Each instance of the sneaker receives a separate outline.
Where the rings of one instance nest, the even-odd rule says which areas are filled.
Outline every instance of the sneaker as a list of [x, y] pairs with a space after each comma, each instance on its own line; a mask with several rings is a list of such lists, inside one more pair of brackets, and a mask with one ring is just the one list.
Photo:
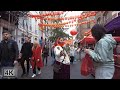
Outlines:
[[37, 75], [35, 74], [33, 74], [32, 77], [33, 78]]
[[41, 70], [37, 72], [39, 73], [37, 74], [41, 74]]

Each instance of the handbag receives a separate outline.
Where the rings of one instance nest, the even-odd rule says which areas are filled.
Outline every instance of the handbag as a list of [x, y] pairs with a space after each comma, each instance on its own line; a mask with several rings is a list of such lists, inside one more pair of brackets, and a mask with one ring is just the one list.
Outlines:
[[81, 68], [81, 75], [86, 76], [90, 75], [90, 74], [94, 73], [94, 67], [93, 62], [88, 54], [86, 54], [82, 61]]
[[[55, 62], [53, 69], [54, 72], [59, 73], [60, 73], [60, 70], [62, 65], [61, 61], [59, 65]], [[64, 61], [64, 60], [63, 59], [63, 61]]]
[[56, 60], [53, 67], [53, 71], [57, 73], [60, 73], [60, 70], [62, 65], [65, 58], [65, 55], [64, 58], [61, 64], [61, 61], [59, 65], [58, 63], [57, 65]]

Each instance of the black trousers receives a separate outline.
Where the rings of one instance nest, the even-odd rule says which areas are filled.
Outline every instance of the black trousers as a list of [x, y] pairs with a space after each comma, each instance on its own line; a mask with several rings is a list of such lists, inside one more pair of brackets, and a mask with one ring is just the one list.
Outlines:
[[26, 59], [27, 62], [27, 73], [29, 73], [29, 64], [30, 60], [29, 57], [22, 57], [21, 61], [21, 65], [24, 75], [26, 72], [24, 63]]
[[[36, 74], [36, 62], [33, 69], [33, 73]], [[38, 67], [37, 68], [40, 72], [40, 68]]]
[[72, 64], [74, 60], [74, 56], [70, 56], [70, 61]]

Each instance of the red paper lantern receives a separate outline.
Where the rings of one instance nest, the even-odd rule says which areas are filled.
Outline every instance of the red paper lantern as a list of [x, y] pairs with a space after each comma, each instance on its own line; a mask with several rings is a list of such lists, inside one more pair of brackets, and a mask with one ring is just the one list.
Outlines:
[[72, 36], [77, 34], [78, 32], [75, 30], [71, 30], [70, 33]]

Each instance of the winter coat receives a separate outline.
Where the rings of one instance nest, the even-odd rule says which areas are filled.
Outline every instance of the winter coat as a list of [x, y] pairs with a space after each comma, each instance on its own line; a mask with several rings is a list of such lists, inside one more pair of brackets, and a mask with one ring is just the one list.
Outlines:
[[[55, 59], [56, 59], [56, 61], [63, 63], [63, 64], [70, 65], [70, 60], [69, 57], [67, 53], [65, 50], [63, 50], [63, 48], [61, 46], [55, 46], [55, 48], [54, 48]], [[60, 55], [60, 52], [63, 51], [65, 55], [65, 57]], [[64, 60], [64, 61], [63, 60]], [[63, 61], [63, 62], [62, 62]]]
[[[31, 63], [33, 68], [35, 67], [35, 65], [40, 68], [44, 66], [43, 65], [41, 53], [41, 47], [39, 46], [37, 46], [35, 50], [34, 48], [32, 51], [33, 52], [32, 57]], [[39, 62], [38, 60], [39, 58]]]
[[6, 61], [7, 59], [11, 60], [12, 63], [13, 61], [18, 59], [18, 56], [19, 52], [17, 42], [13, 40], [8, 40], [7, 44], [3, 39], [0, 44], [0, 61], [3, 62], [1, 61]]
[[28, 57], [26, 58], [32, 57], [32, 44], [30, 43], [24, 43], [21, 50], [22, 56], [23, 57]]

